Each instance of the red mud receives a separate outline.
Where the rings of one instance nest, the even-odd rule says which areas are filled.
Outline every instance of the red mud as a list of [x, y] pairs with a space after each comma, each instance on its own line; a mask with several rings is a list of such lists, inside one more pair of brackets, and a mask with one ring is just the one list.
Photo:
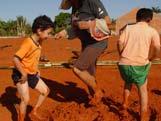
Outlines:
[[[46, 118], [44, 121], [120, 121], [121, 116], [120, 111], [122, 99], [123, 83], [122, 79], [120, 77], [118, 70], [116, 66], [98, 66], [96, 77], [101, 88], [105, 90], [105, 95], [103, 99], [100, 103], [94, 105], [90, 105], [88, 97], [87, 88], [85, 84], [74, 75], [71, 69], [65, 68], [55, 68], [41, 69], [41, 75], [46, 84], [48, 85], [51, 91], [47, 99], [46, 99], [39, 112], [42, 115]], [[16, 89], [11, 80], [11, 70], [0, 70], [0, 113], [0, 121], [17, 121], [17, 116], [16, 109], [20, 100], [16, 95]], [[157, 121], [161, 120], [161, 74], [160, 76], [161, 69], [161, 65], [153, 65], [149, 74], [148, 90], [149, 94], [149, 115], [150, 121]], [[50, 39], [43, 43], [43, 54], [51, 61], [60, 61], [69, 60], [73, 56], [72, 51], [80, 51], [80, 44], [78, 40], [73, 41], [61, 40], [56, 40]], [[18, 48], [21, 42], [22, 38], [18, 39], [0, 39], [0, 47], [4, 47], [0, 49], [0, 66], [8, 65], [12, 65], [12, 59], [13, 55]], [[130, 98], [130, 102], [128, 110], [129, 116], [127, 120], [130, 121], [139, 121], [139, 99], [137, 93], [137, 87], [133, 86]], [[116, 50], [116, 43], [117, 37], [110, 39], [108, 48], [105, 52], [98, 60], [118, 60], [118, 54]], [[30, 102], [28, 107], [28, 114], [25, 121], [39, 121], [29, 114], [31, 112], [32, 108], [36, 102], [38, 95], [37, 91], [30, 89]]]

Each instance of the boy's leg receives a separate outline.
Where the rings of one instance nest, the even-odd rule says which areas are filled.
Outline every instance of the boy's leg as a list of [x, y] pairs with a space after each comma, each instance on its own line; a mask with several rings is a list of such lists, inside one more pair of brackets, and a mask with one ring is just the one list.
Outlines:
[[144, 84], [141, 86], [139, 88], [140, 102], [141, 106], [140, 107], [141, 121], [148, 121], [148, 116], [147, 118], [148, 110], [148, 99], [147, 84], [147, 79]]
[[19, 95], [20, 93], [21, 99], [18, 115], [18, 121], [24, 121], [24, 117], [25, 119], [27, 105], [29, 101], [29, 91], [28, 82], [27, 81], [23, 84], [18, 83], [16, 84]]
[[123, 108], [126, 109], [127, 109], [128, 105], [128, 100], [130, 93], [132, 85], [133, 84], [129, 84], [125, 83], [124, 87], [123, 98]]
[[38, 109], [41, 105], [48, 95], [49, 94], [49, 90], [48, 86], [44, 83], [42, 79], [40, 78], [35, 88], [39, 93], [40, 91], [40, 96], [39, 96], [36, 104], [33, 109], [32, 114], [39, 118], [43, 118], [37, 114], [37, 111]]
[[128, 114], [127, 110], [128, 106], [128, 100], [130, 93], [132, 85], [133, 84], [127, 84], [125, 81], [123, 95], [123, 99], [122, 108], [120, 112], [121, 116], [120, 119], [121, 117], [121, 121], [127, 121]]
[[90, 72], [86, 71], [82, 71], [77, 68], [74, 67], [73, 70], [80, 79], [86, 84], [87, 84], [90, 94], [93, 98], [94, 95], [94, 101], [93, 99], [91, 103], [97, 103], [102, 99], [103, 95], [103, 93], [100, 88], [99, 88], [94, 76], [88, 73]]
[[[73, 70], [78, 77], [84, 82], [88, 85], [87, 86], [94, 90], [94, 92], [96, 92], [98, 88], [95, 78], [95, 73], [96, 61], [97, 59], [104, 50], [105, 49], [99, 48], [87, 47], [82, 53], [78, 59], [74, 64], [74, 66]], [[98, 93], [97, 94], [98, 96]]]
[[86, 71], [82, 71], [75, 67], [74, 66], [73, 70], [76, 74], [82, 81], [93, 89], [96, 87], [95, 77], [89, 74], [89, 72], [85, 70]]

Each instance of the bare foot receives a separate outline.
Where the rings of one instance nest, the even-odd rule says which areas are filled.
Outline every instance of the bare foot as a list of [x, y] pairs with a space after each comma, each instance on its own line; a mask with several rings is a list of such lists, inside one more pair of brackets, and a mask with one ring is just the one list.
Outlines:
[[141, 115], [141, 121], [149, 121], [148, 113], [146, 112], [142, 112]]
[[19, 113], [18, 116], [18, 121], [24, 121], [25, 116], [24, 115]]
[[45, 120], [45, 118], [41, 116], [37, 113], [38, 112], [34, 110], [31, 112], [31, 116], [32, 116], [37, 119], [41, 121]]
[[91, 99], [90, 103], [93, 104], [99, 104], [97, 103], [101, 102], [102, 99], [104, 95], [103, 91], [100, 89], [98, 89], [95, 93], [93, 98]]
[[122, 106], [122, 108], [123, 110], [127, 110], [128, 106], [127, 103], [124, 103]]
[[127, 121], [128, 119], [127, 105], [125, 104], [123, 104], [122, 107], [119, 112], [120, 112], [120, 120], [123, 121]]

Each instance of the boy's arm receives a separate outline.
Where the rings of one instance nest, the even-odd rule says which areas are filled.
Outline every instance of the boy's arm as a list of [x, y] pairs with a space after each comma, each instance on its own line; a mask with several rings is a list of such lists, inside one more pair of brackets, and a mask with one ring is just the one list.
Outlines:
[[[100, 0], [89, 0], [89, 6], [95, 17], [95, 18], [100, 19], [102, 18], [106, 20], [107, 25], [108, 27], [111, 23], [111, 22], [110, 18], [104, 6]], [[89, 29], [90, 25], [88, 21], [81, 21], [77, 23], [79, 24], [78, 25], [79, 29]]]
[[76, 38], [77, 36], [77, 30], [75, 28], [71, 27], [68, 28], [63, 30], [55, 34], [54, 38], [57, 39], [65, 38], [72, 39]]
[[123, 51], [127, 37], [127, 31], [126, 33], [127, 29], [127, 26], [123, 29], [118, 41], [117, 42], [117, 47], [119, 55], [121, 55]]
[[31, 47], [31, 43], [30, 39], [25, 39], [22, 44], [20, 48], [16, 53], [13, 58], [13, 63], [16, 68], [22, 75], [21, 80], [20, 78], [21, 83], [25, 83], [27, 80], [27, 74], [24, 70], [21, 65], [21, 61], [27, 54], [30, 50]]
[[15, 55], [13, 59], [14, 67], [15, 65], [16, 69], [22, 74], [21, 80], [20, 78], [21, 84], [22, 84], [26, 82], [27, 80], [27, 74], [23, 68], [22, 69], [20, 58], [19, 57]]
[[156, 60], [160, 60], [160, 56], [159, 58], [160, 54], [160, 48], [161, 50], [160, 39], [159, 35], [156, 31], [154, 35], [153, 35], [151, 44], [150, 51], [151, 52], [150, 55], [149, 60], [151, 61]]
[[78, 23], [77, 21], [78, 28], [82, 30], [85, 29], [89, 29], [90, 27], [90, 21], [79, 21]]
[[118, 42], [121, 40], [118, 40], [117, 43], [117, 49], [120, 56], [122, 52], [124, 47], [122, 43]]
[[[77, 24], [79, 29], [90, 29], [91, 25], [91, 21], [92, 22], [96, 20], [93, 20], [89, 21], [79, 21], [78, 24]], [[110, 16], [105, 16], [104, 18], [107, 24], [107, 26], [110, 26], [111, 25], [111, 21], [109, 17]]]

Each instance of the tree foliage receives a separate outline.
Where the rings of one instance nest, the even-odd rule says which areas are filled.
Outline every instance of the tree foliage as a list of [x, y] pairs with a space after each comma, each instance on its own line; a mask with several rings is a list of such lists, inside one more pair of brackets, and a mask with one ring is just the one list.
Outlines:
[[161, 8], [160, 10], [159, 6], [155, 7], [153, 7], [151, 8], [154, 13], [161, 13]]
[[26, 18], [22, 16], [18, 16], [16, 21], [17, 27], [17, 35], [20, 36], [25, 36], [26, 32], [26, 27], [27, 23]]
[[71, 15], [72, 14], [66, 13], [60, 12], [62, 13], [60, 13], [56, 16], [55, 17], [55, 21], [54, 21], [56, 26], [55, 27], [55, 31], [57, 32], [63, 29], [68, 27], [69, 25], [70, 27]]
[[17, 32], [15, 31], [17, 30], [16, 25], [16, 21], [14, 20], [8, 20], [7, 22], [0, 20], [0, 36], [12, 36], [16, 35]]
[[10, 20], [6, 21], [0, 20], [0, 36], [24, 36], [30, 34], [31, 34], [31, 25], [27, 23], [27, 22], [26, 18], [22, 16], [18, 16], [16, 20]]

